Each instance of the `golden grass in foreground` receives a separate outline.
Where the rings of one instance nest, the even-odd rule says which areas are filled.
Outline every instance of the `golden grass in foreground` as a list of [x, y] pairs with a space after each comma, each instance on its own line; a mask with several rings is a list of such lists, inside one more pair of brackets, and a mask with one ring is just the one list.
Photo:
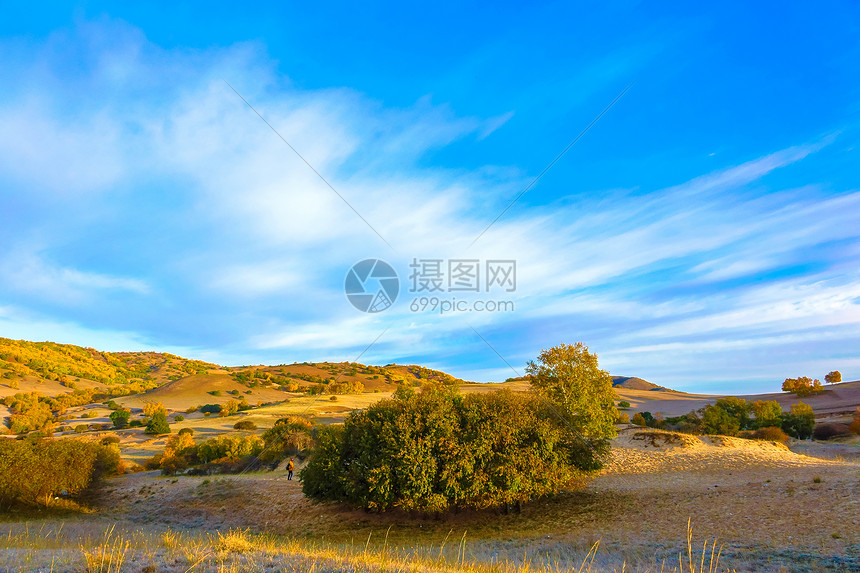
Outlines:
[[[598, 541], [585, 551], [570, 549], [551, 556], [525, 555], [516, 560], [502, 559], [469, 547], [466, 531], [460, 536], [448, 535], [437, 544], [395, 547], [390, 544], [387, 533], [373, 544], [372, 535], [364, 542], [347, 545], [307, 541], [264, 534], [254, 534], [246, 529], [232, 529], [199, 535], [187, 534], [168, 529], [160, 533], [149, 533], [138, 530], [121, 532], [114, 526], [108, 526], [100, 536], [87, 531], [64, 532], [62, 523], [58, 528], [29, 530], [0, 538], [5, 571], [85, 571], [89, 573], [153, 572], [267, 572], [286, 571], [308, 573], [343, 571], [358, 573], [387, 571], [426, 573], [533, 573], [569, 571], [592, 573], [643, 570], [629, 567], [622, 558], [603, 554]], [[685, 551], [678, 553], [678, 563], [660, 563], [657, 570], [669, 573], [714, 573], [727, 570], [720, 565], [721, 548], [715, 542], [704, 542], [701, 551], [694, 547], [691, 526], [688, 522]], [[622, 565], [607, 565], [609, 559]]]

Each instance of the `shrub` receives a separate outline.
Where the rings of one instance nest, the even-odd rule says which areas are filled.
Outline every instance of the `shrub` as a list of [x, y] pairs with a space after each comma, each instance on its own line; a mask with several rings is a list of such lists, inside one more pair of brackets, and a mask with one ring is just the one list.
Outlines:
[[645, 418], [642, 414], [643, 413], [635, 413], [631, 421], [632, 424], [645, 427], [646, 425], [647, 427], [647, 422]]
[[812, 434], [815, 424], [815, 416], [811, 407], [803, 402], [798, 402], [792, 406], [791, 411], [783, 415], [782, 429], [790, 436], [800, 439], [808, 439]]
[[143, 426], [143, 424], [141, 420], [131, 420], [129, 423], [129, 427], [134, 428]]
[[219, 413], [220, 416], [224, 417], [236, 414], [238, 410], [239, 403], [233, 399], [229, 399], [226, 403], [222, 405], [222, 409]]
[[709, 405], [704, 408], [702, 419], [702, 431], [707, 434], [712, 434], [732, 436], [736, 434], [741, 427], [741, 423], [737, 418], [721, 407], [714, 405]]
[[185, 412], [186, 414], [190, 414], [195, 412], [199, 409], [198, 408], [197, 406], [193, 406], [188, 408], [187, 408]]
[[74, 427], [74, 432], [77, 433], [82, 433], [88, 431], [89, 428], [87, 424], [79, 424]]
[[564, 420], [559, 419], [556, 410], [537, 397], [514, 394], [508, 391], [460, 396], [449, 390], [430, 388], [417, 395], [403, 385], [392, 400], [384, 400], [348, 416], [343, 427], [327, 426], [316, 431], [317, 447], [301, 474], [303, 492], [313, 499], [345, 501], [359, 507], [382, 511], [395, 507], [407, 510], [439, 512], [455, 507], [483, 508], [518, 503], [558, 491], [583, 474], [582, 470], [597, 467], [607, 451], [586, 437], [572, 433]]
[[184, 421], [185, 417], [184, 416], [180, 414], [175, 416], [174, 419], [175, 422], [180, 422]]
[[209, 391], [208, 393], [213, 396], [221, 396], [222, 392], [219, 390], [211, 390], [213, 391]]
[[264, 444], [263, 440], [259, 437], [255, 435], [247, 436], [219, 436], [208, 440], [204, 442], [197, 447], [197, 456], [202, 463], [223, 460], [236, 460], [249, 455], [257, 455], [262, 451]]
[[145, 428], [144, 433], [157, 435], [160, 434], [166, 434], [171, 432], [168, 422], [164, 413], [159, 411], [151, 419]]
[[860, 407], [858, 407], [854, 413], [853, 420], [850, 426], [851, 431], [857, 434], [860, 434]]
[[738, 433], [738, 436], [742, 438], [775, 442], [785, 444], [790, 440], [789, 436], [778, 427], [765, 427], [754, 430], [747, 430]]
[[113, 411], [110, 415], [110, 419], [113, 423], [113, 426], [120, 430], [129, 426], [129, 420], [131, 413], [129, 410], [123, 409]]
[[775, 401], [765, 401], [757, 400], [752, 403], [752, 408], [755, 418], [752, 424], [755, 428], [774, 427], [780, 427], [782, 422], [783, 410], [779, 403]]
[[337, 401], [337, 397], [336, 395], [332, 395], [329, 399], [331, 401]]
[[834, 384], [842, 382], [842, 376], [840, 371], [830, 371], [825, 377], [825, 382], [830, 384]]
[[297, 416], [290, 416], [277, 420], [273, 427], [265, 431], [262, 437], [265, 444], [264, 450], [261, 454], [261, 460], [273, 466], [288, 457], [295, 456], [304, 457], [313, 446], [315, 442], [313, 437], [314, 429], [313, 423], [308, 419]]
[[94, 411], [89, 411], [80, 416], [83, 418], [94, 418], [98, 417], [98, 413]]
[[256, 424], [249, 420], [241, 420], [243, 421], [236, 422], [233, 427], [238, 430], [256, 430], [257, 428]]
[[16, 503], [49, 506], [60, 491], [72, 495], [79, 494], [96, 483], [100, 478], [117, 472], [119, 468], [119, 452], [116, 446], [106, 446], [93, 442], [79, 439], [41, 440], [0, 440], [0, 505], [7, 507]]
[[205, 414], [216, 413], [220, 413], [223, 407], [219, 404], [207, 404], [199, 408], [200, 412]]
[[621, 408], [629, 408], [631, 407], [631, 403], [627, 401], [621, 401], [618, 403], [618, 407]]
[[178, 434], [181, 435], [188, 434], [193, 435], [195, 431], [191, 428], [187, 428], [187, 427], [179, 430]]
[[827, 440], [839, 437], [850, 435], [851, 431], [850, 426], [846, 424], [834, 423], [821, 423], [814, 427], [812, 437], [817, 440]]
[[120, 442], [120, 438], [118, 436], [114, 435], [110, 435], [102, 438], [100, 441], [101, 444], [104, 445], [118, 444]]

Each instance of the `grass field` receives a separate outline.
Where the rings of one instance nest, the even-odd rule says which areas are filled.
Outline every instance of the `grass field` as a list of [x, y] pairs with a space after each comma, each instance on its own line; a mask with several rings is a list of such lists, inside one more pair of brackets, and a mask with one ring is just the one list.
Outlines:
[[[213, 477], [163, 477], [152, 471], [116, 477], [92, 504], [92, 513], [61, 517], [35, 514], [20, 515], [0, 528], [0, 570], [44, 570], [87, 571], [85, 554], [101, 552], [123, 560], [120, 568], [95, 567], [92, 571], [452, 571], [541, 571], [578, 570], [603, 571], [652, 571], [680, 569], [690, 571], [687, 537], [688, 519], [693, 527], [694, 570], [700, 570], [703, 544], [707, 543], [704, 570], [709, 570], [710, 549], [720, 553], [720, 570], [757, 571], [845, 571], [860, 566], [860, 464], [833, 455], [831, 460], [798, 454], [778, 444], [729, 438], [707, 438], [632, 428], [616, 438], [608, 467], [581, 488], [525, 505], [521, 514], [466, 511], [444, 517], [367, 513], [336, 504], [318, 504], [303, 498], [298, 481], [287, 481], [282, 471]], [[842, 443], [841, 449], [860, 446]]]

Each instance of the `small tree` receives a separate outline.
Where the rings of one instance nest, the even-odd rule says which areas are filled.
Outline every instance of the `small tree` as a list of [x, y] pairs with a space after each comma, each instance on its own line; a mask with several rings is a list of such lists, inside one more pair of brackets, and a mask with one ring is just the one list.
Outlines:
[[640, 426], [646, 427], [648, 424], [645, 418], [642, 413], [636, 413], [631, 420], [631, 423], [635, 425]]
[[709, 405], [704, 408], [702, 418], [702, 431], [706, 434], [715, 434], [732, 436], [736, 434], [740, 428], [740, 423], [737, 418], [721, 407], [714, 405]]
[[222, 408], [219, 413], [220, 416], [223, 417], [229, 416], [237, 413], [238, 411], [239, 404], [235, 399], [231, 399], [222, 405]]
[[129, 410], [123, 409], [112, 411], [109, 417], [113, 424], [115, 428], [119, 429], [123, 429], [129, 427], [129, 420], [131, 413]]
[[752, 408], [755, 418], [753, 425], [755, 428], [776, 427], [781, 427], [783, 411], [779, 403], [775, 401], [765, 401], [757, 400], [752, 403]]
[[834, 384], [842, 382], [842, 376], [840, 371], [830, 371], [825, 377], [825, 382], [829, 384]]
[[812, 436], [815, 424], [815, 417], [814, 412], [810, 406], [802, 402], [798, 402], [792, 406], [791, 411], [783, 415], [782, 429], [789, 435], [798, 439], [807, 439]]
[[157, 413], [161, 413], [166, 416], [167, 411], [163, 404], [159, 402], [148, 402], [144, 404], [143, 412], [145, 417], [150, 418], [154, 417]]
[[525, 372], [530, 376], [532, 388], [555, 404], [564, 416], [568, 425], [575, 433], [579, 433], [598, 441], [608, 440], [616, 435], [614, 424], [617, 414], [614, 402], [615, 396], [612, 385], [612, 378], [607, 372], [599, 368], [597, 355], [588, 351], [588, 347], [580, 342], [571, 345], [562, 344], [541, 352], [536, 361], [529, 361]]
[[167, 421], [165, 414], [161, 412], [156, 412], [150, 420], [144, 431], [147, 434], [166, 434], [172, 432]]

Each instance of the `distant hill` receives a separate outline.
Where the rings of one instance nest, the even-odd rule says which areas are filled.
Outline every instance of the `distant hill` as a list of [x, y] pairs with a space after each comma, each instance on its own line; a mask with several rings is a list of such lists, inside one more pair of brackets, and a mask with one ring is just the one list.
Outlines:
[[37, 391], [44, 395], [54, 395], [71, 392], [77, 389], [90, 389], [108, 394], [119, 395], [142, 392], [191, 374], [204, 374], [220, 366], [196, 360], [192, 360], [165, 353], [149, 352], [105, 352], [79, 346], [49, 342], [33, 342], [0, 338], [0, 397], [18, 392]]
[[647, 390], [668, 391], [667, 388], [657, 385], [637, 377], [612, 376], [613, 383], [613, 387], [619, 387], [630, 390]]

